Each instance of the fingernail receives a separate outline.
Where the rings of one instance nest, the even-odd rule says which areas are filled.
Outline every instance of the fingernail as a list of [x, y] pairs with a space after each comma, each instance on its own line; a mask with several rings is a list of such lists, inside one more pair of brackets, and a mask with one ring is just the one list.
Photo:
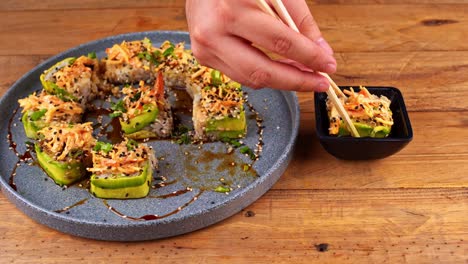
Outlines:
[[317, 87], [317, 91], [320, 92], [326, 91], [328, 89], [329, 85], [328, 83], [324, 82], [320, 82]]
[[317, 46], [318, 45], [325, 50], [328, 54], [333, 55], [333, 51], [331, 47], [324, 38], [319, 38], [316, 42]]
[[326, 66], [325, 71], [328, 73], [332, 73], [336, 72], [337, 67], [336, 63], [328, 63]]

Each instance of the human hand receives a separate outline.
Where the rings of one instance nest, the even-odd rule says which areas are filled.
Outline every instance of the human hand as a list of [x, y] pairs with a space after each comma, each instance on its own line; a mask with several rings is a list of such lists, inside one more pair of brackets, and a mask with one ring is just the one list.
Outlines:
[[[323, 38], [320, 31], [305, 2], [300, 0], [282, 0], [301, 33], [297, 33], [282, 22], [263, 12], [256, 4], [255, 0], [186, 0], [186, 13], [190, 33], [192, 50], [199, 63], [220, 70], [232, 79], [249, 87], [256, 88], [268, 87], [285, 90], [308, 91], [325, 91], [329, 86], [328, 80], [314, 71], [332, 73], [336, 71], [336, 61], [333, 57], [333, 52], [331, 48]], [[286, 58], [280, 61], [273, 60], [257, 47], [273, 52]]]

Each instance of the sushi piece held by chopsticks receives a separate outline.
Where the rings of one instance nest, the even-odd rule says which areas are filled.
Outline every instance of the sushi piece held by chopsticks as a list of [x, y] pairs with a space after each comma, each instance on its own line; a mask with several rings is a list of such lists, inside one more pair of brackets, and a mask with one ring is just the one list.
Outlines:
[[[334, 83], [332, 79], [325, 73], [319, 73], [328, 79], [331, 85], [327, 91], [327, 94], [329, 98], [335, 106], [339, 114], [343, 118], [353, 137], [360, 137], [359, 133], [353, 124], [348, 114], [339, 100], [335, 90], [339, 90], [338, 86]], [[263, 0], [257, 0], [258, 5], [260, 6], [263, 11], [271, 15], [277, 13], [283, 22], [287, 24], [291, 28], [295, 31], [299, 33], [299, 30], [281, 0], [270, 0], [275, 10], [274, 12], [269, 5]], [[278, 18], [278, 15], [273, 17]]]

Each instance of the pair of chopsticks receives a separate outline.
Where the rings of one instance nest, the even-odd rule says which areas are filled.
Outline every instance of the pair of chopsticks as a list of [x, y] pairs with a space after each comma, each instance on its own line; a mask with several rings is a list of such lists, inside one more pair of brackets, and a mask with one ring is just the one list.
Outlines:
[[[346, 96], [331, 78], [328, 74], [320, 72], [318, 73], [322, 75], [327, 78], [330, 83], [330, 87], [326, 92], [329, 98], [332, 102], [336, 108], [341, 117], [343, 117], [345, 123], [350, 130], [353, 137], [361, 137], [357, 131], [344, 107], [338, 97], [337, 94], [341, 97], [346, 98]], [[272, 16], [280, 20], [281, 20], [294, 30], [299, 33], [301, 33], [292, 19], [286, 8], [281, 0], [270, 0], [275, 10], [275, 11], [271, 8], [269, 4], [264, 0], [256, 0], [258, 5], [263, 11]]]

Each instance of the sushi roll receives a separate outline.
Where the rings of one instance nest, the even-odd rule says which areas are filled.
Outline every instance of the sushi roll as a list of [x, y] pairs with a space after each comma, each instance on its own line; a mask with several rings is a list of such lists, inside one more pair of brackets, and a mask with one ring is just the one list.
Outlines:
[[65, 102], [57, 96], [48, 94], [43, 91], [38, 95], [34, 93], [25, 98], [18, 100], [19, 103], [22, 108], [22, 122], [24, 127], [25, 133], [28, 138], [36, 139], [38, 131], [45, 127], [59, 123], [76, 123], [81, 121], [82, 114], [84, 111], [80, 104], [73, 102]]
[[[350, 90], [344, 90], [344, 94], [348, 96], [347, 98], [341, 98], [345, 109], [348, 113], [353, 124], [361, 137], [385, 138], [390, 134], [393, 123], [392, 112], [390, 108], [391, 101], [386, 97], [371, 94], [365, 87], [360, 87], [360, 91], [355, 93], [352, 87]], [[330, 122], [329, 133], [330, 135], [341, 136], [348, 136], [351, 134], [348, 128], [340, 116], [337, 110], [330, 100], [327, 100], [327, 108]]]
[[170, 104], [165, 96], [163, 76], [160, 72], [153, 88], [149, 86], [142, 81], [139, 82], [140, 87], [136, 89], [132, 87], [126, 87], [121, 90], [124, 95], [124, 99], [115, 105], [120, 105], [120, 107], [113, 106], [114, 111], [113, 116], [120, 116], [119, 118], [122, 129], [126, 137], [134, 139], [157, 138], [166, 138], [170, 136], [173, 129], [173, 119]]
[[100, 62], [103, 69], [103, 78], [108, 81], [115, 84], [136, 83], [142, 80], [146, 82], [151, 82], [154, 76], [153, 71], [154, 67], [160, 64], [159, 63], [160, 53], [152, 45], [151, 41], [147, 38], [142, 40], [130, 41], [124, 41], [120, 44], [116, 44], [106, 50], [107, 57]]
[[88, 166], [91, 150], [95, 144], [95, 140], [92, 135], [92, 122], [81, 124], [72, 124], [62, 123], [46, 127], [38, 131], [39, 136], [39, 140], [35, 145], [35, 151], [37, 156], [37, 160], [39, 164], [48, 175], [60, 186], [69, 185], [83, 178], [86, 174], [86, 167]]
[[90, 54], [89, 56], [82, 56], [77, 58], [72, 57], [62, 60], [47, 70], [40, 76], [40, 80], [44, 88], [48, 93], [56, 95], [65, 101], [72, 101], [80, 103], [84, 106], [95, 98], [99, 93], [99, 88], [100, 80], [98, 75], [99, 71], [99, 63], [95, 56]]
[[144, 143], [139, 144], [132, 140], [126, 140], [118, 144], [114, 145], [108, 143], [98, 142], [92, 152], [93, 167], [88, 169], [92, 174], [90, 182], [91, 186], [90, 191], [95, 197], [110, 199], [124, 199], [141, 198], [147, 196], [149, 192], [151, 184], [153, 169], [157, 167], [157, 160], [152, 149]]
[[245, 136], [247, 127], [244, 106], [243, 92], [240, 84], [231, 80], [226, 76], [217, 70], [206, 68], [203, 73], [195, 77], [192, 83], [187, 88], [189, 92], [193, 94], [194, 101], [193, 106], [193, 120], [196, 140], [209, 141], [230, 138], [241, 138]]
[[185, 43], [182, 42], [175, 45], [169, 41], [165, 41], [158, 50], [159, 54], [159, 60], [161, 63], [156, 67], [155, 71], [163, 71], [164, 80], [166, 85], [171, 88], [180, 87], [185, 87], [187, 78], [191, 75], [194, 70], [199, 64], [193, 56], [191, 51], [185, 49]]

